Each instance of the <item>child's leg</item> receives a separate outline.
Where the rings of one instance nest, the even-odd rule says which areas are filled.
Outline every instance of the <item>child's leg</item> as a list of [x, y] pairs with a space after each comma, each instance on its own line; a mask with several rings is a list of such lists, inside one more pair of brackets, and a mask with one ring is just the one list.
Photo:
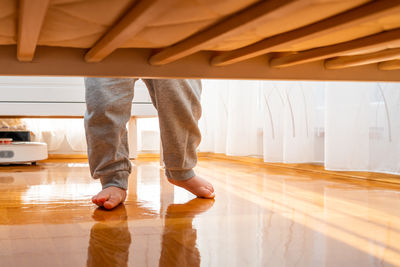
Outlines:
[[88, 155], [90, 170], [93, 178], [101, 180], [103, 190], [92, 199], [95, 204], [108, 208], [112, 208], [125, 200], [128, 181], [128, 177], [131, 171], [131, 166], [128, 149], [126, 124], [129, 120], [131, 112], [131, 105], [134, 93], [133, 89], [135, 81], [134, 79], [94, 78], [85, 78], [87, 112], [85, 114], [85, 124], [86, 136], [88, 147]]
[[163, 152], [164, 161], [166, 169], [166, 175], [171, 183], [184, 188], [195, 194], [199, 197], [214, 198], [214, 190], [212, 185], [205, 180], [195, 175], [193, 168], [197, 162], [197, 156], [196, 151], [201, 139], [201, 135], [198, 126], [198, 121], [201, 115], [201, 106], [200, 102], [201, 88], [201, 84], [200, 80], [155, 79], [146, 79], [145, 82], [148, 88], [154, 105], [158, 112]]

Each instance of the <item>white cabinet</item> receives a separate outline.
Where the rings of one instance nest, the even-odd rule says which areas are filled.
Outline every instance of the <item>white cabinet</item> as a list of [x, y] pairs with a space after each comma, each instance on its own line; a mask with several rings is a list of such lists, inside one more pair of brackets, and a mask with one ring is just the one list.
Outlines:
[[[85, 94], [83, 78], [79, 77], [7, 77], [0, 77], [0, 116], [44, 117], [82, 117], [86, 109], [85, 102]], [[139, 80], [135, 86], [135, 97], [132, 103], [132, 109], [131, 113], [133, 117], [139, 117], [156, 116], [156, 111], [152, 104], [147, 90], [143, 82]]]

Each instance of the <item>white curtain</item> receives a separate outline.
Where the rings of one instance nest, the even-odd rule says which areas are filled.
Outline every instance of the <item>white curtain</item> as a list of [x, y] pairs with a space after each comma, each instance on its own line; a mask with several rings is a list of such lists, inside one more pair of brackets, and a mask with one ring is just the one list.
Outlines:
[[[308, 163], [320, 163], [330, 170], [351, 170], [383, 172], [400, 174], [400, 83], [331, 82], [265, 81], [203, 80], [203, 92], [202, 96], [203, 114], [199, 124], [202, 132], [202, 140], [199, 151], [221, 153], [229, 155], [262, 157], [265, 162]], [[35, 133], [34, 140], [48, 142], [49, 150], [55, 153], [66, 152], [86, 152], [86, 146], [82, 120], [52, 119], [26, 119], [25, 121], [29, 129]], [[158, 123], [154, 120], [138, 124], [139, 135], [146, 132], [143, 148], [153, 150], [158, 147]]]
[[325, 127], [326, 131], [325, 152], [326, 157], [325, 162], [326, 169], [343, 170], [377, 171], [400, 174], [400, 83], [328, 83], [326, 93], [326, 116]]
[[323, 163], [328, 170], [349, 170], [372, 171], [400, 174], [400, 83], [325, 82], [240, 81], [210, 80], [203, 80], [203, 93], [202, 97], [203, 115], [200, 124], [203, 136], [200, 151], [242, 156], [262, 156], [265, 162], [307, 163], [314, 162]]
[[68, 153], [73, 152], [86, 153], [87, 149], [84, 128], [83, 119], [49, 119], [25, 119], [23, 120], [26, 125], [28, 130], [33, 133], [32, 141], [39, 142], [43, 142], [47, 143], [48, 149], [49, 152], [60, 153]]
[[47, 143], [48, 150], [51, 152], [56, 150], [60, 147], [64, 140], [66, 127], [65, 121], [57, 119], [24, 119], [25, 124], [27, 125], [27, 129], [32, 132], [33, 136], [32, 137], [32, 141], [39, 142], [43, 142]]

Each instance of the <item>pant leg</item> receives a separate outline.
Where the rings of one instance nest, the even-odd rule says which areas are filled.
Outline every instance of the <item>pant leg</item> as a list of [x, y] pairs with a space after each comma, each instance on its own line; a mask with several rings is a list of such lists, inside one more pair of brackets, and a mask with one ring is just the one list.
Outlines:
[[86, 98], [87, 109], [84, 120], [88, 150], [88, 156], [90, 169], [92, 176], [96, 179], [100, 178], [103, 189], [111, 186], [115, 186], [123, 189], [127, 189], [128, 181], [128, 177], [131, 171], [131, 163], [129, 160], [129, 155], [126, 124], [129, 120], [131, 112], [131, 105], [134, 93], [133, 87], [136, 79], [96, 78], [85, 78]]
[[200, 80], [155, 79], [144, 79], [147, 86], [154, 105], [158, 112], [164, 161], [166, 169], [166, 176], [171, 179], [182, 180], [189, 179], [195, 175], [193, 168], [197, 162], [197, 155], [196, 151], [201, 139], [201, 135], [198, 126], [198, 121], [201, 115], [201, 106], [200, 102], [201, 88], [201, 84]]

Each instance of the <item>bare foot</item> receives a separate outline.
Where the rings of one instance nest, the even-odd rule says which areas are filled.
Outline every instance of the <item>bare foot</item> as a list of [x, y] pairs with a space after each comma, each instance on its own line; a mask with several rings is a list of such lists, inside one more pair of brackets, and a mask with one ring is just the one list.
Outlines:
[[120, 188], [112, 186], [111, 186], [104, 189], [92, 198], [92, 202], [97, 205], [106, 209], [112, 209], [117, 206], [121, 203], [123, 203], [126, 197], [126, 190], [124, 190]]
[[211, 183], [210, 183], [204, 179], [198, 176], [195, 176], [191, 178], [186, 180], [178, 180], [168, 179], [169, 182], [177, 186], [184, 188], [198, 197], [203, 198], [209, 198], [211, 199], [215, 197], [214, 189]]

